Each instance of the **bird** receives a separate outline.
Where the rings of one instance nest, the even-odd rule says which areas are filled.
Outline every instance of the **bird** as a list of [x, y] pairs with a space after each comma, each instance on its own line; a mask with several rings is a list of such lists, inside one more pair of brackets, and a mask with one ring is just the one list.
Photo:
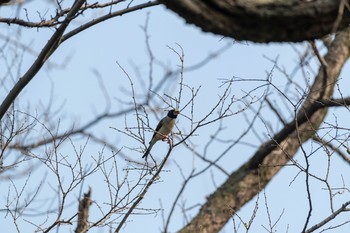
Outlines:
[[147, 157], [155, 143], [160, 140], [164, 140], [163, 141], [167, 139], [167, 135], [171, 133], [176, 121], [176, 119], [180, 112], [178, 109], [171, 109], [163, 119], [161, 119], [157, 126], [152, 138], [146, 151], [142, 157], [143, 158], [147, 159]]

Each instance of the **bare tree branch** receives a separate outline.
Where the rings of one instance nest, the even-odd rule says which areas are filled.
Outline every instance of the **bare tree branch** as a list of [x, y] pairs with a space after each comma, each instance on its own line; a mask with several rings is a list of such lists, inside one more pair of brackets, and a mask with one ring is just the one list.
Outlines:
[[17, 97], [23, 89], [34, 77], [46, 61], [58, 47], [61, 42], [62, 36], [64, 32], [70, 23], [76, 16], [77, 12], [79, 11], [85, 0], [76, 0], [73, 4], [71, 9], [63, 22], [56, 31], [51, 37], [40, 53], [35, 61], [25, 74], [21, 77], [3, 101], [0, 106], [0, 120], [2, 119], [13, 102]]
[[173, 148], [171, 144], [169, 144], [170, 146], [168, 151], [165, 157], [160, 165], [156, 168], [157, 170], [156, 171], [143, 189], [143, 190], [139, 195], [127, 212], [124, 216], [114, 232], [117, 233], [119, 233], [124, 224], [131, 214], [135, 209], [141, 201], [145, 196], [149, 189], [156, 180], [159, 179], [159, 176], [172, 151], [172, 147]]
[[323, 226], [328, 223], [337, 216], [341, 213], [345, 211], [346, 211], [347, 207], [350, 205], [350, 201], [343, 203], [342, 205], [339, 209], [334, 212], [322, 221], [316, 224], [310, 228], [305, 231], [305, 233], [308, 233], [313, 232]]
[[[289, 123], [278, 133], [271, 137], [272, 139], [261, 146], [247, 163], [241, 166], [237, 171], [233, 172], [223, 185], [216, 190], [210, 197], [190, 223], [178, 232], [194, 232], [200, 230], [203, 232], [218, 232], [230, 218], [231, 214], [229, 207], [236, 212], [247, 202], [253, 198], [271, 179], [293, 156], [300, 146], [300, 144], [311, 138], [322, 122], [327, 112], [326, 108], [319, 109], [320, 104], [315, 104], [318, 100], [327, 99], [331, 97], [335, 83], [342, 68], [349, 56], [350, 30], [346, 30], [337, 35], [332, 44], [324, 60], [328, 63], [327, 77], [321, 68], [301, 108], [295, 115], [295, 119]], [[270, 166], [278, 163], [279, 166]]]

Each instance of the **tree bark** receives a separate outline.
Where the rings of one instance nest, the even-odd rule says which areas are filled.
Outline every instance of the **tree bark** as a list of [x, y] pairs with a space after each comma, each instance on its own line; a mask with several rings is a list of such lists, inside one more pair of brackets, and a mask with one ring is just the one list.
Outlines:
[[247, 40], [255, 42], [297, 42], [307, 40], [320, 38], [337, 30], [341, 30], [347, 27], [350, 22], [350, 15], [345, 6], [349, 0], [265, 0], [209, 0], [205, 1], [199, 0], [161, 0], [164, 5], [178, 14], [188, 22], [200, 27], [204, 31], [231, 37], [238, 40]]
[[89, 188], [88, 192], [84, 194], [84, 196], [82, 200], [81, 199], [79, 203], [78, 214], [78, 221], [75, 233], [84, 233], [88, 231], [88, 227], [89, 209], [92, 202], [91, 199], [91, 188]]
[[327, 54], [324, 58], [325, 63], [321, 66], [308, 95], [302, 106], [296, 115], [295, 120], [288, 124], [269, 141], [260, 146], [259, 148], [250, 160], [230, 175], [228, 179], [208, 198], [206, 203], [201, 208], [199, 212], [188, 225], [183, 228], [180, 232], [185, 233], [193, 232], [208, 233], [218, 232], [226, 223], [231, 218], [232, 214], [236, 212], [245, 204], [255, 196], [261, 189], [265, 187], [282, 167], [295, 155], [301, 144], [312, 137], [323, 121], [327, 112], [327, 108], [321, 108], [317, 101], [327, 99], [331, 97], [340, 72], [349, 55], [350, 37], [350, 30], [348, 29], [337, 34], [329, 49]]

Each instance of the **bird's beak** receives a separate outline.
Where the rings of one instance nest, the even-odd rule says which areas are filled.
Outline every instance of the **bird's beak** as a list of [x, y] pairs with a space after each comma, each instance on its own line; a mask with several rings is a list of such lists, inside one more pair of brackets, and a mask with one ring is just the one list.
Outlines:
[[175, 115], [177, 115], [181, 112], [177, 109], [175, 109], [174, 112]]

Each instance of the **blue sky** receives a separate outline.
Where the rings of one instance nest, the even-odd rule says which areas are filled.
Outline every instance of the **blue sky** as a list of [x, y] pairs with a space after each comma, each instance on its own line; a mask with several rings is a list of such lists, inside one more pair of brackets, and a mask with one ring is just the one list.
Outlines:
[[[199, 28], [188, 24], [174, 13], [160, 5], [109, 20], [85, 31], [65, 42], [49, 59], [49, 64], [55, 64], [61, 68], [54, 68], [46, 64], [22, 93], [20, 109], [24, 110], [27, 103], [34, 107], [29, 110], [32, 114], [42, 115], [47, 104], [58, 113], [52, 117], [54, 129], [58, 127], [60, 132], [82, 125], [104, 110], [109, 103], [113, 112], [127, 107], [117, 100], [131, 101], [129, 82], [117, 65], [117, 60], [134, 81], [134, 87], [138, 97], [145, 89], [140, 79], [147, 84], [149, 71], [149, 57], [142, 28], [149, 17], [148, 27], [149, 41], [154, 57], [169, 69], [178, 70], [179, 60], [175, 53], [170, 50], [168, 46], [178, 50], [177, 43], [183, 48], [185, 56], [184, 69], [196, 64], [209, 54], [229, 44], [226, 51], [199, 70], [184, 72], [184, 81], [188, 86], [201, 89], [195, 101], [195, 119], [200, 119], [213, 107], [222, 91], [219, 87], [224, 79], [239, 77], [247, 79], [265, 79], [268, 73], [273, 67], [273, 63], [265, 58], [278, 59], [278, 63], [289, 73], [299, 64], [298, 56], [293, 47], [302, 52], [308, 44], [256, 44], [249, 42], [237, 42], [229, 38], [202, 32]], [[270, 183], [265, 190], [272, 223], [284, 212], [276, 228], [277, 232], [294, 232], [301, 231], [306, 214], [307, 196], [305, 189], [305, 177], [294, 166], [284, 168]], [[139, 207], [144, 208], [163, 209], [166, 217], [170, 207], [183, 181], [179, 167], [187, 177], [192, 169], [200, 170], [206, 165], [180, 144], [174, 151], [161, 176], [160, 182], [152, 186]], [[123, 129], [125, 121], [131, 125], [135, 125], [135, 117], [130, 113], [125, 118], [112, 119], [96, 126], [91, 131], [102, 138], [123, 148], [123, 153], [140, 162], [144, 162], [139, 158], [142, 154], [130, 149], [141, 146], [137, 142], [112, 129], [115, 128]], [[211, 169], [191, 182], [182, 197], [182, 201], [188, 207], [202, 203], [227, 177], [216, 169]], [[266, 128], [263, 121], [258, 119], [256, 125], [257, 135], [250, 133], [242, 140], [254, 146], [239, 145], [218, 163], [227, 171], [231, 173], [250, 157], [261, 143], [268, 138]], [[156, 214], [132, 215], [122, 232], [159, 232], [163, 227], [162, 212]], [[260, 205], [250, 232], [263, 232], [269, 221], [265, 204], [264, 194], [260, 193], [259, 198], [255, 198], [237, 213], [248, 223], [256, 202]], [[330, 214], [327, 193], [322, 182], [312, 181], [314, 211], [311, 220], [311, 226]], [[14, 38], [38, 53], [53, 32], [51, 29], [24, 29]], [[248, 127], [244, 114], [251, 120], [253, 112], [249, 109], [242, 114], [237, 114], [223, 122], [228, 128], [221, 133], [220, 138], [234, 140]], [[100, 172], [86, 180], [82, 189], [84, 193], [90, 185], [92, 189], [92, 198], [101, 205], [108, 196]], [[330, 180], [334, 187], [343, 187], [341, 176], [346, 177], [349, 168], [335, 153], [331, 158], [332, 166]], [[33, 171], [31, 177], [33, 184], [46, 173], [45, 187], [40, 194], [41, 199], [49, 198], [55, 180], [45, 166], [39, 166], [37, 170]], [[323, 177], [327, 169], [327, 156], [321, 148], [312, 157], [311, 170]], [[199, 151], [204, 151], [204, 145], [218, 125], [214, 124], [198, 131], [191, 141]], [[231, 90], [237, 99], [262, 83], [256, 82], [234, 82]], [[110, 156], [112, 152], [90, 143], [84, 151], [85, 164], [91, 164], [91, 157], [95, 157], [103, 150], [105, 156]], [[48, 9], [54, 9], [52, 5], [37, 1], [29, 3], [25, 6], [31, 19], [37, 17], [36, 11], [44, 12]], [[335, 110], [336, 115], [329, 115], [326, 121], [332, 122], [336, 119], [340, 126], [348, 127], [348, 111]], [[174, 232], [182, 227], [184, 223], [180, 208], [176, 208], [169, 231]], [[177, 96], [179, 79], [177, 78], [165, 89], [159, 90], [158, 95], [169, 94]], [[343, 71], [339, 85], [343, 95], [347, 96], [348, 78], [349, 70], [347, 66]], [[152, 151], [159, 162], [167, 150], [167, 144], [157, 143]], [[273, 73], [273, 83], [283, 90], [285, 83], [285, 76], [276, 70]], [[214, 159], [226, 146], [218, 143], [208, 149], [209, 158]], [[21, 75], [35, 59], [34, 55], [24, 55], [20, 73]], [[65, 154], [73, 161], [74, 147], [67, 142], [61, 149], [61, 154]], [[87, 13], [76, 21], [72, 28], [101, 14], [97, 11], [92, 14]], [[272, 113], [266, 110], [264, 114], [265, 119], [271, 119], [272, 128], [276, 131], [281, 127]], [[154, 83], [158, 82], [164, 74], [165, 68], [154, 64]], [[125, 175], [125, 169], [129, 165], [121, 158], [117, 158], [120, 176]], [[189, 124], [186, 118], [180, 116], [177, 125], [185, 133]], [[14, 26], [1, 25], [1, 33], [12, 33], [18, 29]], [[0, 225], [8, 227], [9, 217], [0, 211]], [[151, 115], [149, 123], [155, 127], [158, 119], [164, 115], [161, 110], [157, 116]], [[349, 198], [350, 194], [346, 193], [335, 198], [338, 205]], [[16, 11], [10, 9], [0, 8], [0, 15], [14, 15]], [[87, 141], [74, 138], [75, 148], [81, 148]], [[255, 101], [266, 89], [262, 88], [252, 93], [252, 97]], [[93, 203], [91, 218], [98, 218], [98, 208]], [[233, 225], [230, 221], [222, 232], [233, 232]], [[130, 172], [129, 178], [131, 183], [137, 179], [137, 172]], [[7, 193], [2, 192], [0, 204], [3, 209]], [[303, 86], [304, 81], [299, 72], [294, 78]], [[105, 89], [101, 90], [96, 73], [101, 77]], [[235, 104], [232, 111], [237, 111], [242, 108], [242, 104]], [[318, 144], [310, 143], [305, 148], [310, 151]], [[64, 226], [62, 232], [73, 231], [72, 226]], [[303, 156], [299, 153], [295, 159], [304, 164]], [[22, 229], [33, 226], [21, 220]], [[198, 206], [189, 212], [192, 217], [198, 212]], [[73, 203], [77, 198], [77, 191], [69, 200]], [[1, 190], [7, 190], [8, 184], [0, 184]], [[96, 229], [91, 232], [107, 232], [107, 229]], [[184, 96], [184, 102], [190, 98], [188, 91]], [[314, 68], [317, 61], [313, 58], [310, 63]], [[9, 226], [6, 232], [15, 232], [13, 227]], [[277, 98], [276, 103], [283, 109], [283, 104]], [[78, 207], [73, 205], [68, 208], [73, 212]], [[17, 185], [23, 184], [25, 179], [19, 179]], [[147, 132], [146, 141], [150, 139], [151, 133]], [[189, 109], [185, 109], [183, 114], [189, 115]], [[62, 173], [69, 180], [70, 173]], [[257, 102], [251, 106], [256, 109], [259, 103]], [[312, 81], [312, 68], [308, 69]], [[165, 104], [153, 107], [164, 108]], [[343, 233], [346, 226], [338, 230]], [[242, 225], [239, 232], [245, 232]], [[345, 186], [350, 185], [345, 178]], [[283, 113], [286, 117], [290, 117], [287, 112]], [[159, 100], [154, 105], [159, 104]]]

